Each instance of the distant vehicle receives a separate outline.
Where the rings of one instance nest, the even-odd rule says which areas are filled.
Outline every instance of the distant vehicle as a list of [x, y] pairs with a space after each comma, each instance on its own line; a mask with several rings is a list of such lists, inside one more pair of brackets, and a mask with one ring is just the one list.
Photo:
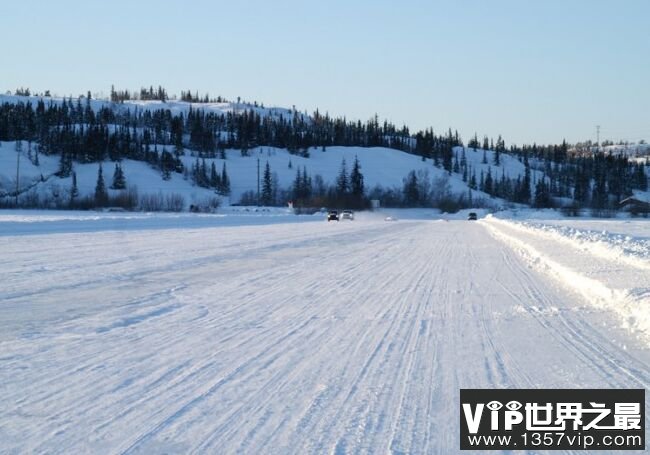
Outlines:
[[330, 221], [339, 221], [339, 216], [337, 211], [333, 210], [332, 210], [328, 212], [327, 219], [328, 223]]
[[470, 212], [468, 215], [468, 220], [477, 220], [477, 213], [475, 212]]
[[344, 210], [341, 215], [340, 218], [342, 220], [354, 220], [354, 215], [352, 211], [350, 210]]

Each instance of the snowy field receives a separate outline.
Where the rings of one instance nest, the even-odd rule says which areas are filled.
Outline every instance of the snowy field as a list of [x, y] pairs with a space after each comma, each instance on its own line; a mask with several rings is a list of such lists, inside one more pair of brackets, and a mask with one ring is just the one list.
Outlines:
[[642, 253], [650, 232], [648, 220], [589, 221], [487, 217], [475, 223], [463, 220], [464, 213], [448, 219], [431, 211], [397, 211], [359, 215], [354, 222], [327, 223], [319, 216], [299, 217], [281, 213], [231, 213], [224, 216], [76, 213], [15, 211], [0, 214], [0, 453], [441, 453], [458, 452], [459, 388], [647, 388], [650, 383], [650, 342], [647, 319], [650, 290], [650, 259]]

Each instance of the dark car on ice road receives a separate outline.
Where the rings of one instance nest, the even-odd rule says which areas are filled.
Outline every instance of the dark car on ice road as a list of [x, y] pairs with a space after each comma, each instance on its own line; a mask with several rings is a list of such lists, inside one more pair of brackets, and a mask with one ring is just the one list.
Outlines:
[[470, 212], [468, 215], [468, 220], [477, 220], [477, 213], [474, 212]]
[[333, 210], [328, 212], [327, 219], [328, 223], [330, 221], [339, 221], [339, 216], [337, 211], [336, 211]]

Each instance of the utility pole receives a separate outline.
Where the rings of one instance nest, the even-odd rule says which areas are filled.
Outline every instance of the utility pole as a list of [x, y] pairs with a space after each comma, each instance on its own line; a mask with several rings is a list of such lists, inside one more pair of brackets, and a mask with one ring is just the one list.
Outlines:
[[260, 204], [260, 161], [259, 156], [258, 154], [257, 161], [257, 205], [259, 208]]
[[22, 146], [18, 146], [19, 142], [16, 143], [17, 157], [17, 162], [16, 181], [15, 202], [16, 208], [18, 208], [19, 186], [19, 174], [20, 160], [20, 156], [22, 148]]
[[597, 151], [601, 150], [600, 149], [599, 135], [600, 133], [600, 125], [598, 125], [596, 126], [597, 138], [597, 144], [596, 142]]

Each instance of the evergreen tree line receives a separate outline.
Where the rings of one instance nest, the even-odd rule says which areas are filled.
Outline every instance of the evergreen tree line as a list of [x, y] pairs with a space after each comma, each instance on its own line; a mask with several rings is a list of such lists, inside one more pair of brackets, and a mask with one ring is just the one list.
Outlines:
[[199, 187], [214, 189], [216, 193], [225, 196], [229, 195], [231, 191], [230, 179], [228, 175], [225, 161], [220, 172], [217, 169], [216, 164], [212, 162], [209, 171], [204, 157], [200, 162], [198, 157], [192, 167], [191, 174], [192, 181]]
[[[376, 116], [367, 122], [350, 122], [343, 118], [332, 118], [317, 111], [310, 117], [300, 114], [294, 109], [290, 115], [264, 116], [252, 108], [225, 113], [208, 112], [190, 108], [188, 113], [173, 114], [169, 109], [149, 110], [116, 110], [109, 104], [99, 108], [91, 106], [91, 98], [89, 93], [85, 99], [29, 103], [21, 102], [0, 104], [0, 141], [26, 141], [32, 159], [36, 162], [40, 153], [60, 156], [59, 176], [65, 177], [71, 174], [74, 162], [120, 161], [125, 158], [147, 162], [160, 171], [163, 179], [170, 179], [172, 173], [189, 174], [199, 186], [214, 188], [223, 195], [229, 193], [223, 182], [223, 171], [185, 169], [180, 158], [188, 148], [197, 153], [199, 158], [226, 158], [226, 149], [239, 149], [245, 156], [250, 148], [263, 145], [284, 148], [302, 156], [309, 156], [309, 149], [315, 147], [325, 150], [330, 146], [391, 147], [432, 160], [434, 165], [452, 173], [459, 174], [469, 187], [506, 200], [544, 207], [553, 206], [558, 198], [569, 198], [580, 207], [611, 208], [635, 189], [647, 190], [648, 184], [644, 163], [631, 162], [626, 156], [600, 153], [570, 153], [568, 144], [511, 146], [508, 150], [500, 135], [495, 142], [484, 135], [481, 142], [475, 133], [468, 143], [469, 150], [483, 149], [483, 163], [492, 165], [486, 173], [477, 172], [468, 164], [460, 135], [450, 129], [444, 135], [436, 135], [431, 128], [411, 135], [407, 127], [398, 128], [386, 121], [381, 124]], [[504, 152], [519, 159], [525, 166], [525, 175], [509, 176], [501, 166]], [[142, 89], [139, 96], [147, 99], [168, 99], [163, 87]], [[531, 182], [531, 168], [541, 172], [544, 176]], [[346, 200], [342, 195], [354, 192], [338, 190], [336, 200]], [[196, 101], [199, 97], [188, 92], [182, 94], [189, 100]], [[111, 89], [111, 99], [120, 100], [120, 93]], [[485, 150], [493, 151], [489, 164]], [[296, 200], [310, 199], [298, 194]], [[341, 188], [349, 183], [340, 181]]]
[[281, 187], [276, 173], [272, 171], [270, 164], [266, 162], [261, 178], [259, 200], [258, 195], [251, 191], [244, 193], [241, 203], [245, 205], [254, 204], [259, 204], [263, 206], [282, 206], [291, 201], [294, 207], [299, 210], [306, 208], [316, 209], [322, 207], [335, 208], [364, 209], [370, 206], [360, 162], [356, 156], [351, 169], [349, 169], [345, 159], [342, 160], [336, 180], [333, 185], [328, 185], [320, 174], [310, 175], [305, 166], [297, 168], [294, 180], [289, 188]]
[[[574, 207], [588, 207], [594, 209], [616, 209], [621, 200], [633, 194], [633, 190], [648, 191], [647, 163], [631, 161], [623, 154], [616, 155], [609, 153], [592, 153], [588, 155], [574, 155], [566, 153], [566, 143], [560, 146], [542, 148], [535, 146], [512, 149], [509, 153], [520, 161], [524, 167], [524, 174], [512, 177], [507, 174], [501, 155], [506, 150], [500, 137], [489, 161], [484, 148], [481, 163], [489, 165], [487, 171], [480, 170], [478, 174], [468, 161], [466, 153], [473, 153], [474, 147], [456, 149], [453, 153], [453, 162], [449, 174], [456, 173], [473, 190], [479, 190], [492, 196], [512, 202], [532, 205], [539, 208], [550, 208], [563, 204], [557, 201], [570, 199]], [[536, 170], [543, 175], [532, 178], [532, 169]], [[470, 144], [476, 144], [476, 138], [472, 138]], [[535, 157], [528, 159], [531, 154]]]

